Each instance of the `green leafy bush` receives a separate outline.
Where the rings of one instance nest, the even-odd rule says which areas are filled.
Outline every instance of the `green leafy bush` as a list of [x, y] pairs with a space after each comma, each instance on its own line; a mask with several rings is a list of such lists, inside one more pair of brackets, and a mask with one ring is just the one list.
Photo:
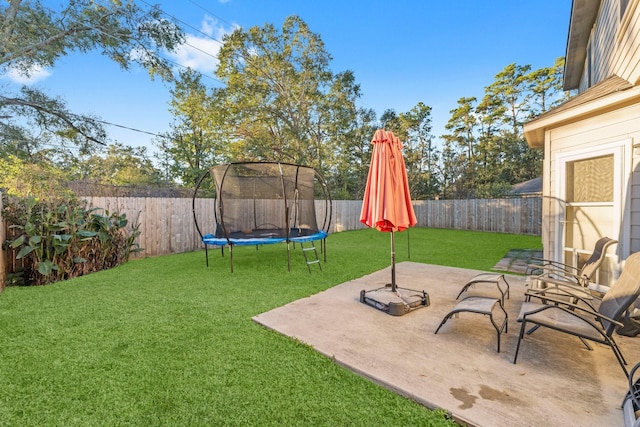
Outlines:
[[17, 251], [16, 260], [22, 260], [23, 267], [19, 274], [11, 276], [13, 284], [40, 285], [70, 278], [113, 267], [128, 261], [130, 253], [142, 251], [135, 242], [140, 233], [138, 224], [130, 224], [125, 215], [96, 208], [87, 208], [86, 202], [77, 200], [72, 196], [63, 198], [55, 197], [52, 201], [40, 200], [31, 195], [26, 197], [9, 196], [5, 198], [3, 212], [4, 220], [9, 224], [10, 236], [4, 247]]

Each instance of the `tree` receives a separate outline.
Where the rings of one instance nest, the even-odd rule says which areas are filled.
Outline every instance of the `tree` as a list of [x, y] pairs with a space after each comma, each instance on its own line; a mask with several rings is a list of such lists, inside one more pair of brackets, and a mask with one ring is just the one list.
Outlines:
[[474, 158], [476, 149], [475, 148], [477, 143], [476, 131], [478, 124], [478, 120], [475, 111], [475, 104], [477, 100], [475, 97], [463, 97], [457, 100], [458, 106], [456, 109], [450, 111], [451, 116], [444, 128], [451, 132], [448, 136], [451, 140], [456, 142], [459, 147], [465, 152], [468, 159]]
[[[485, 188], [494, 188], [498, 196], [513, 184], [538, 177], [541, 173], [542, 165], [541, 151], [537, 150], [530, 150], [523, 135], [522, 126], [525, 119], [531, 119], [537, 112], [535, 102], [542, 98], [553, 97], [560, 87], [561, 75], [557, 73], [559, 63], [556, 59], [556, 66], [549, 69], [543, 69], [530, 72], [531, 66], [510, 64], [496, 75], [496, 80], [485, 91], [484, 104], [496, 107], [487, 109], [498, 125], [497, 132], [486, 135], [484, 145], [491, 161], [486, 164], [484, 178]], [[502, 111], [501, 115], [495, 113]], [[547, 107], [543, 102], [543, 108]]]
[[[318, 158], [315, 166], [319, 171], [330, 172], [341, 161], [340, 152], [344, 149], [358, 152], [361, 147], [363, 132], [368, 132], [372, 121], [371, 116], [366, 109], [357, 109], [356, 100], [361, 96], [360, 87], [356, 84], [354, 74], [350, 71], [345, 71], [334, 75], [326, 93], [319, 98], [321, 114], [315, 122], [310, 134], [311, 141], [318, 153]], [[351, 158], [357, 163], [353, 165], [360, 164], [362, 157], [357, 155]], [[328, 180], [333, 180], [330, 175]]]
[[203, 169], [213, 166], [214, 162], [222, 159], [223, 134], [220, 128], [221, 119], [216, 119], [224, 111], [214, 108], [217, 100], [215, 91], [209, 92], [202, 82], [200, 74], [189, 69], [181, 72], [171, 92], [172, 97], [170, 110], [175, 119], [170, 132], [164, 135], [157, 141], [159, 146], [168, 178], [193, 187], [201, 175]]
[[59, 160], [61, 155], [73, 153], [69, 145], [81, 153], [89, 153], [95, 150], [96, 143], [103, 144], [106, 138], [106, 133], [101, 123], [91, 116], [79, 116], [74, 114], [68, 109], [64, 100], [56, 97], [51, 97], [38, 90], [23, 86], [17, 95], [9, 97], [7, 93], [0, 95], [0, 153], [14, 155], [26, 161], [32, 162], [51, 161]]
[[446, 197], [500, 197], [509, 192], [513, 184], [540, 176], [542, 167], [541, 151], [529, 149], [522, 131], [522, 124], [564, 99], [561, 84], [564, 59], [558, 58], [553, 67], [530, 71], [530, 65], [510, 64], [495, 76], [495, 81], [485, 88], [485, 93], [479, 104], [475, 105], [476, 98], [459, 98], [457, 109], [451, 110], [451, 117], [446, 126], [449, 133], [441, 136], [445, 143], [441, 168]]
[[93, 154], [86, 157], [71, 156], [60, 166], [69, 180], [89, 181], [107, 185], [121, 186], [132, 185], [148, 186], [159, 185], [162, 181], [160, 171], [156, 169], [148, 155], [145, 147], [134, 147], [126, 146], [120, 143], [115, 143], [108, 146], [105, 154]]
[[435, 170], [434, 165], [437, 159], [433, 142], [431, 112], [431, 107], [420, 102], [409, 111], [405, 113], [400, 113], [397, 117], [398, 135], [403, 143], [403, 153], [407, 170], [411, 196], [415, 199], [431, 198], [439, 192], [436, 180], [434, 176]]
[[65, 187], [64, 182], [66, 178], [61, 170], [48, 163], [32, 164], [12, 155], [0, 157], [0, 186], [3, 190], [3, 192], [11, 196], [21, 196], [28, 194], [34, 197], [38, 200], [55, 200], [64, 198], [70, 196], [70, 191]]
[[217, 77], [225, 83], [226, 87], [219, 90], [216, 108], [223, 111], [219, 116], [225, 116], [226, 139], [229, 157], [233, 160], [265, 160], [298, 163], [313, 167], [323, 173], [331, 171], [334, 167], [332, 155], [338, 142], [345, 138], [349, 123], [355, 120], [357, 112], [353, 101], [360, 96], [359, 89], [350, 71], [335, 74], [329, 70], [330, 57], [319, 35], [313, 33], [302, 19], [296, 16], [286, 18], [280, 31], [270, 24], [260, 27], [253, 27], [246, 31], [238, 29], [226, 37], [219, 55], [220, 64], [216, 72]]
[[338, 141], [334, 155], [335, 163], [327, 179], [328, 184], [333, 193], [333, 197], [340, 199], [363, 199], [372, 153], [371, 138], [377, 128], [375, 110], [362, 108], [357, 110], [356, 118], [343, 132], [344, 137]]
[[[476, 105], [477, 101], [476, 97], [463, 97], [458, 100], [458, 107], [450, 111], [451, 116], [445, 127], [450, 133], [441, 136], [447, 145], [447, 152], [448, 164], [445, 170], [452, 170], [454, 166], [458, 176], [455, 180], [455, 191], [456, 197], [468, 197], [472, 195], [471, 189], [476, 188], [479, 184], [480, 179], [479, 174], [483, 161], [482, 151], [480, 145], [484, 133], [480, 131], [482, 127], [482, 117], [478, 112], [482, 108]], [[453, 183], [449, 183], [449, 194], [452, 194]], [[452, 178], [456, 175], [448, 173]]]
[[464, 162], [462, 161], [458, 151], [452, 140], [445, 139], [440, 160], [439, 172], [441, 183], [439, 198], [448, 199], [455, 199], [464, 198], [461, 189], [464, 182]]
[[492, 84], [485, 88], [485, 96], [487, 104], [498, 106], [497, 112], [502, 113], [501, 121], [506, 125], [510, 126], [513, 132], [517, 133], [522, 125], [523, 117], [529, 110], [529, 103], [530, 93], [527, 91], [530, 65], [519, 66], [514, 63], [508, 65], [500, 72], [495, 76], [495, 80]]
[[528, 88], [531, 93], [531, 118], [543, 113], [561, 102], [566, 100], [562, 90], [563, 73], [565, 62], [564, 57], [560, 57], [555, 60], [553, 67], [544, 67], [530, 72], [527, 76], [527, 80]]
[[[162, 17], [162, 12], [156, 5], [146, 9], [129, 0], [116, 0], [101, 2], [89, 0], [71, 0], [56, 10], [44, 6], [41, 1], [8, 0], [0, 5], [0, 62], [1, 72], [6, 73], [11, 70], [28, 77], [38, 70], [54, 66], [58, 59], [73, 52], [88, 52], [98, 49], [126, 70], [136, 63], [147, 69], [151, 77], [172, 78], [171, 64], [164, 60], [158, 53], [165, 49], [171, 51], [184, 41], [183, 32], [175, 25]], [[93, 117], [74, 114], [68, 110], [62, 99], [49, 96], [38, 90], [24, 87], [18, 93], [6, 91], [0, 93], [0, 142], [3, 150], [13, 151], [22, 155], [31, 156], [42, 146], [38, 143], [43, 139], [48, 143], [60, 145], [67, 140], [87, 150], [87, 145], [104, 144], [106, 135], [101, 123]]]

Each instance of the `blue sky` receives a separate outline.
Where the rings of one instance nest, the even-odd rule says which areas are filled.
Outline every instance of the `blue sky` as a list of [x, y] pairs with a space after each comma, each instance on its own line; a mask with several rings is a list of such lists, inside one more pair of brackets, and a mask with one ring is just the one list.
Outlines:
[[[496, 74], [509, 64], [530, 65], [535, 69], [552, 66], [556, 58], [565, 55], [571, 0], [397, 0], [393, 1], [329, 0], [181, 0], [167, 1], [139, 0], [141, 4], [156, 3], [168, 14], [178, 19], [189, 36], [189, 43], [211, 55], [187, 48], [170, 59], [177, 63], [191, 66], [204, 74], [203, 82], [212, 87], [222, 86], [214, 79], [215, 57], [223, 34], [238, 26], [246, 29], [270, 23], [280, 28], [286, 16], [299, 15], [314, 32], [320, 35], [333, 59], [331, 69], [335, 72], [352, 70], [362, 91], [361, 106], [372, 108], [380, 115], [386, 108], [405, 113], [420, 101], [432, 107], [433, 133], [436, 137], [445, 133], [445, 125], [459, 98], [473, 96], [481, 98], [485, 87], [492, 83]], [[76, 113], [92, 113], [107, 122], [152, 133], [167, 131], [172, 120], [168, 107], [170, 86], [158, 80], [152, 82], [144, 69], [124, 71], [97, 53], [70, 55], [61, 59], [53, 69], [44, 71], [39, 80], [29, 83], [45, 90], [49, 95], [62, 96]], [[126, 145], [147, 147], [153, 151], [153, 136], [108, 125], [109, 137]], [[11, 76], [5, 75], [0, 82], [12, 84]], [[46, 4], [55, 7], [61, 0], [48, 0]]]

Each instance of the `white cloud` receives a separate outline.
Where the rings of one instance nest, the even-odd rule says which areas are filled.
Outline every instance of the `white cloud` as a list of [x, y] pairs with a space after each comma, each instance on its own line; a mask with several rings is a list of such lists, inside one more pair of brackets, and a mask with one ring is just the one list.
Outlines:
[[28, 85], [33, 84], [42, 80], [46, 78], [52, 74], [48, 69], [46, 69], [39, 67], [34, 67], [30, 72], [28, 76], [21, 72], [15, 68], [8, 68], [4, 77], [16, 83]]
[[214, 18], [206, 15], [201, 22], [200, 30], [202, 33], [186, 35], [186, 43], [179, 47], [176, 51], [169, 54], [172, 58], [172, 60], [183, 66], [208, 74], [213, 73], [219, 64], [217, 57], [221, 47], [221, 42], [224, 35], [232, 32], [227, 30]]
[[[201, 23], [201, 31], [207, 35], [215, 37], [214, 35], [217, 31], [216, 28], [217, 20], [216, 20], [212, 17], [211, 17], [207, 15], [206, 14]], [[218, 30], [223, 29], [222, 27], [219, 27]]]

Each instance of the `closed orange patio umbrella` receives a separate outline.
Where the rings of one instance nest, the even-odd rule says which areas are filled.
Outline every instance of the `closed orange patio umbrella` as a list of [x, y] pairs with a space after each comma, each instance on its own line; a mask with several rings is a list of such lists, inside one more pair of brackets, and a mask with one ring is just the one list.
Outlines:
[[370, 227], [385, 232], [403, 231], [417, 223], [416, 217], [411, 201], [405, 164], [402, 154], [401, 142], [391, 131], [387, 132], [381, 129], [376, 131], [372, 140], [373, 148], [371, 162], [366, 185], [360, 221]]
[[[405, 230], [417, 224], [417, 220], [411, 201], [405, 164], [402, 154], [402, 146], [399, 138], [390, 131], [380, 129], [375, 132], [372, 142], [372, 157], [363, 199], [360, 221], [366, 225], [382, 232], [390, 232], [391, 238], [391, 275], [390, 294], [384, 292], [383, 301], [374, 300], [374, 294], [361, 293], [361, 301], [365, 302], [388, 311], [392, 314], [392, 302], [387, 298], [400, 298], [403, 309], [415, 303], [415, 291], [409, 290], [411, 295], [410, 302], [404, 301], [403, 296], [396, 284], [395, 271], [395, 253], [394, 232]], [[423, 290], [419, 296], [421, 305], [428, 305], [426, 294]], [[373, 291], [377, 296], [387, 289]]]

